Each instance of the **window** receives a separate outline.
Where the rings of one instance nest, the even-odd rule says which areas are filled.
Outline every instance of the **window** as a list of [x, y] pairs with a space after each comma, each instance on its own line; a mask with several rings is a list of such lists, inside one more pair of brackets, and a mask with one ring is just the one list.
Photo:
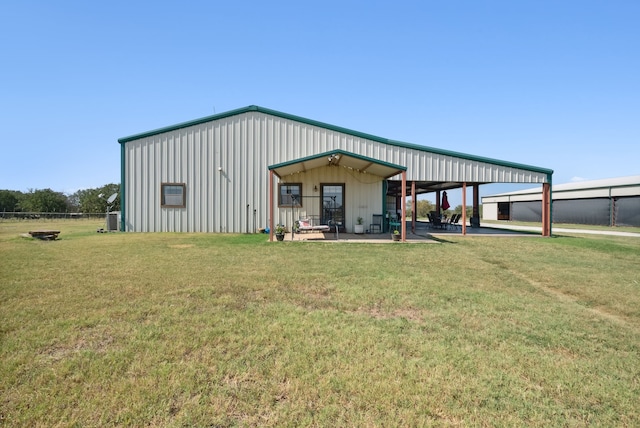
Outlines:
[[279, 199], [278, 204], [279, 206], [300, 207], [302, 206], [302, 183], [284, 183], [279, 185]]
[[186, 205], [186, 199], [185, 184], [181, 183], [162, 183], [161, 186], [161, 206], [171, 208], [184, 208]]

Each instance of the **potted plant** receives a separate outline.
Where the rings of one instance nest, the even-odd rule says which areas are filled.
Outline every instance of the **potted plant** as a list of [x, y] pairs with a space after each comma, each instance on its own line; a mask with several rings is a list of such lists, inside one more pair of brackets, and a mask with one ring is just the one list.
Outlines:
[[354, 227], [354, 233], [357, 234], [363, 234], [364, 232], [364, 228], [362, 216], [357, 218], [357, 223]]
[[392, 240], [395, 241], [400, 241], [401, 235], [399, 231], [397, 229], [393, 231], [392, 236]]
[[284, 225], [278, 224], [274, 229], [274, 233], [278, 241], [282, 241], [284, 240], [284, 236], [286, 232]]

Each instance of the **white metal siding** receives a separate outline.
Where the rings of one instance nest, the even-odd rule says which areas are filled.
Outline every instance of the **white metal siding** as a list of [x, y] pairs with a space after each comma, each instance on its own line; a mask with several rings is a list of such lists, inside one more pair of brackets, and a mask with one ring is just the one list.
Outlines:
[[483, 219], [486, 220], [498, 220], [498, 203], [483, 203], [482, 205], [482, 209]]
[[600, 198], [608, 198], [610, 195], [610, 189], [582, 189], [584, 190], [553, 192], [553, 196], [554, 200], [571, 199], [577, 199]]
[[617, 197], [636, 196], [640, 195], [640, 185], [636, 186], [633, 186], [616, 188], [612, 188], [611, 190], [611, 194], [613, 197]]
[[[407, 167], [407, 180], [455, 182], [488, 182], [541, 183], [547, 180], [546, 174], [387, 144], [340, 132], [259, 112], [247, 112], [241, 114], [125, 142], [125, 210], [126, 231], [245, 232], [268, 224], [268, 166], [332, 150], [339, 149]], [[160, 185], [165, 182], [186, 183], [186, 208], [160, 208]], [[379, 213], [380, 208], [370, 206], [381, 198], [381, 187], [373, 186], [370, 194], [361, 184], [357, 193], [365, 191], [366, 197], [351, 199], [352, 191], [346, 190], [348, 209], [362, 211], [365, 206], [370, 210], [363, 217], [366, 224], [371, 213]], [[354, 212], [346, 214], [350, 222], [360, 214]], [[356, 181], [351, 186], [359, 186]]]

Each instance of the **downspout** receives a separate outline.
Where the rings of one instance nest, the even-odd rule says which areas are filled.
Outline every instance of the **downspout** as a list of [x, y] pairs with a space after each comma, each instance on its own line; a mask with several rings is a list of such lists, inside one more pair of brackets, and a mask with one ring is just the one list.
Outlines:
[[466, 197], [467, 183], [463, 181], [462, 194], [462, 235], [466, 237], [466, 225], [467, 221], [466, 210]]
[[411, 229], [413, 234], [415, 234], [415, 229], [417, 218], [417, 204], [416, 187], [415, 180], [412, 180], [411, 185], [412, 207]]

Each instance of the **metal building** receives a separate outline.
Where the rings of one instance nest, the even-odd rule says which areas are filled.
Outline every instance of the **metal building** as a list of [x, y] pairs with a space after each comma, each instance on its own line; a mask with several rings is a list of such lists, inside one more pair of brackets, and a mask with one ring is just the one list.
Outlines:
[[[478, 186], [487, 183], [536, 183], [542, 185], [542, 194], [550, 188], [553, 170], [481, 157], [391, 140], [256, 106], [239, 109], [119, 139], [121, 150], [121, 230], [141, 232], [162, 231], [240, 233], [253, 232], [259, 228], [282, 224], [291, 227], [294, 221], [305, 216], [320, 224], [332, 224], [350, 232], [360, 216], [368, 227], [374, 216], [404, 215], [407, 197], [412, 197], [415, 205], [417, 194], [435, 192], [437, 202], [443, 190], [471, 187], [474, 197], [474, 220], [478, 224]], [[550, 235], [550, 225], [543, 235]]]
[[[618, 226], [640, 226], [640, 176], [626, 177], [578, 182], [552, 186], [553, 212], [553, 223], [563, 223]], [[542, 214], [540, 209], [541, 193], [538, 188], [482, 197], [483, 210], [483, 218], [488, 220], [541, 221]]]

